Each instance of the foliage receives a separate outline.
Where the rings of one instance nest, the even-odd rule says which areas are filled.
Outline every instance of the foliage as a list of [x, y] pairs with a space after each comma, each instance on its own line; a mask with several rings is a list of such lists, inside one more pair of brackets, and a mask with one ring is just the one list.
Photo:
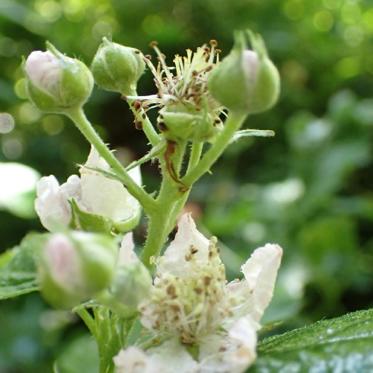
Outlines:
[[315, 371], [359, 371], [363, 372], [372, 370], [373, 362], [371, 351], [373, 334], [372, 318], [373, 310], [367, 310], [348, 314], [338, 318], [318, 322], [314, 324], [263, 340], [258, 349], [259, 357], [256, 363], [248, 372], [292, 372]]
[[[269, 52], [281, 71], [283, 86], [280, 105], [267, 114], [250, 118], [249, 128], [263, 128], [263, 124], [276, 131], [276, 138], [252, 141], [243, 139], [229, 149], [214, 172], [214, 182], [206, 176], [196, 187], [189, 208], [200, 214], [206, 229], [221, 237], [228, 246], [223, 252], [232, 277], [237, 276], [239, 259], [265, 239], [281, 243], [286, 249], [285, 266], [274, 302], [267, 315], [268, 320], [286, 319], [281, 329], [286, 330], [318, 319], [372, 306], [372, 282], [373, 242], [371, 234], [373, 203], [370, 182], [372, 175], [372, 15], [368, 0], [354, 1], [336, 0], [206, 1], [191, 0], [187, 2], [171, 0], [150, 2], [145, 0], [107, 1], [2, 0], [0, 7], [0, 109], [14, 114], [16, 125], [12, 132], [0, 134], [0, 162], [14, 161], [31, 166], [41, 174], [54, 173], [62, 179], [76, 170], [73, 165], [83, 161], [87, 148], [74, 128], [66, 121], [54, 115], [42, 117], [30, 104], [19, 99], [22, 94], [19, 84], [13, 85], [21, 76], [19, 56], [42, 47], [46, 38], [70, 55], [75, 54], [88, 64], [103, 36], [112, 36], [115, 41], [145, 49], [150, 40], [157, 39], [167, 54], [180, 53], [187, 47], [198, 45], [212, 38], [217, 38], [224, 53], [229, 51], [232, 29], [251, 27], [260, 32], [268, 43]], [[112, 95], [96, 92], [88, 110], [105, 139], [119, 149], [117, 154], [127, 160], [137, 157], [137, 151], [145, 149], [145, 144], [134, 127], [118, 126], [118, 122], [131, 122], [132, 116]], [[41, 229], [32, 212], [32, 203], [28, 202], [28, 213], [0, 211], [1, 250], [14, 246], [29, 229]], [[16, 303], [2, 304], [0, 312], [14, 313], [26, 319], [28, 296]], [[155, 168], [147, 167], [144, 181], [149, 187], [156, 184]], [[33, 357], [26, 366], [13, 359], [9, 365], [25, 371], [40, 358]], [[41, 348], [41, 341], [32, 337], [34, 331], [24, 330], [25, 337], [30, 336], [34, 346]], [[145, 90], [150, 90], [150, 78], [140, 82]], [[7, 324], [8, 320], [2, 317], [0, 328]]]

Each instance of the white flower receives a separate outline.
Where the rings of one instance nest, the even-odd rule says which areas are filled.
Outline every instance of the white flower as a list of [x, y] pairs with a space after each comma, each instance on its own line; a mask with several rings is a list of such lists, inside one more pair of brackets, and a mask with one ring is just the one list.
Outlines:
[[[72, 213], [69, 201], [74, 198], [81, 210], [108, 218], [115, 222], [122, 222], [132, 219], [138, 219], [140, 215], [140, 204], [135, 198], [131, 196], [127, 190], [119, 181], [108, 178], [100, 173], [88, 168], [96, 168], [105, 171], [110, 171], [110, 167], [99, 155], [96, 150], [92, 147], [86, 163], [80, 170], [81, 177], [74, 175], [70, 176], [65, 183], [60, 186], [58, 182], [54, 176], [42, 177], [37, 184], [37, 197], [35, 201], [35, 209], [40, 219], [43, 226], [50, 231], [56, 231], [69, 225], [72, 218]], [[130, 175], [137, 183], [141, 184], [141, 178], [140, 169], [137, 167], [130, 171]]]
[[38, 182], [36, 188], [37, 197], [35, 201], [35, 209], [40, 219], [43, 226], [48, 230], [53, 232], [58, 230], [62, 227], [68, 226], [71, 220], [71, 208], [68, 201], [69, 199], [74, 198], [78, 200], [80, 197], [80, 178], [76, 175], [70, 176], [66, 182], [60, 186], [56, 178], [52, 176], [42, 177]]
[[114, 359], [117, 373], [186, 373], [197, 372], [198, 363], [197, 363], [177, 340], [173, 339], [162, 344], [161, 346], [149, 349], [146, 354], [141, 349], [132, 346], [125, 350], [120, 351], [118, 355]]
[[[272, 297], [275, 282], [283, 251], [278, 245], [268, 244], [256, 250], [242, 267], [244, 278], [227, 283], [223, 264], [220, 259], [216, 245], [216, 239], [207, 240], [197, 229], [190, 215], [186, 214], [181, 218], [175, 238], [158, 261], [154, 285], [149, 298], [140, 305], [141, 321], [144, 327], [151, 333], [173, 343], [180, 349], [184, 349], [184, 353], [189, 353], [187, 347], [197, 347], [193, 360], [197, 364], [185, 372], [212, 373], [236, 373], [244, 372], [256, 358], [256, 333], [260, 326], [259, 322]], [[165, 344], [170, 342], [165, 342], [158, 347], [150, 349], [145, 352], [140, 350], [144, 367], [156, 358], [163, 363], [159, 372], [167, 371], [167, 358], [162, 354]], [[126, 355], [129, 360], [133, 350], [138, 355], [139, 349], [122, 351], [114, 361], [120, 373], [118, 362], [123, 361], [118, 357]], [[184, 359], [180, 358], [177, 370], [183, 369]], [[128, 366], [126, 372], [131, 373], [136, 371]], [[176, 359], [177, 354], [172, 356]]]
[[[100, 215], [108, 217], [114, 221], [124, 221], [129, 219], [134, 216], [139, 215], [140, 210], [140, 206], [138, 202], [119, 181], [108, 178], [89, 168], [97, 168], [106, 171], [110, 171], [110, 167], [103, 158], [101, 158], [93, 146], [85, 164], [80, 170], [81, 178], [81, 202], [87, 211]], [[136, 182], [141, 183], [141, 177], [139, 168], [134, 168], [128, 173]]]

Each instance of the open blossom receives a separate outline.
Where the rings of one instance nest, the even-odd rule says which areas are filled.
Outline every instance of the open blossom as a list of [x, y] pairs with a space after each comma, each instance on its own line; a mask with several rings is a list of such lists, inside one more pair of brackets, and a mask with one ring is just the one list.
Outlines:
[[158, 57], [158, 62], [155, 66], [149, 59], [145, 58], [146, 64], [154, 76], [154, 80], [158, 91], [157, 95], [143, 96], [131, 96], [132, 99], [143, 101], [146, 107], [159, 107], [158, 128], [166, 139], [174, 141], [191, 140], [200, 142], [211, 141], [222, 129], [222, 123], [220, 116], [224, 108], [210, 95], [207, 85], [208, 77], [211, 71], [219, 64], [219, 51], [216, 47], [216, 41], [210, 41], [210, 47], [203, 45], [194, 52], [188, 48], [185, 56], [176, 55], [173, 61], [173, 66], [168, 66], [165, 57], [155, 43], [151, 44]]
[[[184, 215], [180, 220], [176, 236], [158, 262], [153, 288], [149, 297], [140, 305], [141, 321], [144, 328], [165, 342], [146, 351], [134, 346], [120, 352], [114, 359], [118, 373], [153, 372], [206, 372], [243, 372], [255, 361], [256, 353], [257, 331], [260, 327], [260, 320], [272, 297], [275, 282], [283, 251], [278, 245], [268, 244], [256, 250], [242, 267], [244, 278], [227, 283], [224, 266], [220, 259], [215, 238], [209, 240], [198, 231], [190, 215]], [[197, 353], [192, 356], [189, 352], [191, 347]]]
[[[117, 180], [111, 179], [96, 171], [92, 170], [93, 167], [105, 171], [110, 171], [110, 167], [99, 155], [96, 150], [92, 147], [86, 163], [80, 170], [80, 177], [76, 175], [70, 176], [65, 183], [60, 186], [57, 180], [53, 175], [41, 178], [37, 184], [37, 197], [35, 201], [35, 209], [44, 227], [50, 231], [56, 231], [70, 224], [72, 217], [72, 210], [69, 202], [72, 198], [77, 202], [79, 209], [86, 212], [102, 216], [116, 222], [123, 222], [133, 219], [138, 219], [140, 215], [140, 205], [136, 199], [130, 195], [126, 188]], [[137, 167], [130, 171], [131, 176], [139, 185], [141, 182], [140, 169]]]

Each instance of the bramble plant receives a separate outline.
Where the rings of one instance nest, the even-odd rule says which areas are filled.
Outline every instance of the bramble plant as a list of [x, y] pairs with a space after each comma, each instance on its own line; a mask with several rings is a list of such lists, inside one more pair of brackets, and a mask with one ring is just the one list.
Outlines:
[[[249, 31], [236, 32], [233, 50], [221, 61], [217, 42], [213, 40], [183, 57], [176, 55], [171, 67], [155, 42], [151, 43], [157, 58], [156, 63], [137, 49], [120, 45], [104, 39], [89, 68], [80, 61], [66, 56], [48, 42], [46, 52], [34, 51], [23, 61], [24, 87], [30, 101], [43, 112], [61, 114], [69, 117], [92, 146], [85, 163], [79, 166], [79, 175], [71, 175], [61, 186], [54, 175], [43, 177], [37, 182], [35, 209], [47, 233], [29, 233], [17, 247], [0, 255], [0, 300], [38, 291], [51, 306], [79, 316], [96, 342], [97, 350], [89, 350], [88, 344], [73, 344], [57, 358], [53, 369], [57, 373], [80, 372], [84, 369], [102, 373], [174, 373], [241, 372], [316, 371], [372, 371], [373, 310], [362, 311], [263, 339], [257, 346], [257, 334], [263, 314], [271, 300], [282, 255], [281, 246], [269, 243], [255, 250], [241, 268], [243, 278], [228, 282], [215, 237], [207, 238], [199, 232], [191, 215], [183, 212], [193, 185], [208, 172], [227, 147], [240, 139], [250, 136], [274, 136], [271, 130], [241, 128], [248, 115], [268, 110], [277, 102], [280, 88], [279, 73], [269, 57], [262, 39]], [[125, 167], [102, 140], [86, 117], [83, 108], [92, 93], [94, 82], [102, 89], [118, 93], [132, 111], [136, 127], [144, 133], [149, 145], [148, 153]], [[158, 190], [149, 192], [143, 185], [140, 168], [146, 162], [158, 163], [162, 181]], [[153, 75], [156, 88], [154, 95], [137, 94], [137, 83], [147, 69]], [[142, 214], [146, 216], [147, 229], [145, 241], [135, 246], [132, 232], [140, 222]], [[152, 123], [147, 115], [149, 110], [157, 110], [156, 122]], [[168, 242], [170, 234], [176, 227], [175, 237]]]
[[[244, 278], [228, 282], [215, 237], [207, 238], [198, 231], [191, 215], [182, 213], [193, 185], [208, 172], [229, 145], [246, 136], [273, 136], [273, 131], [258, 129], [241, 129], [248, 115], [269, 110], [278, 100], [280, 88], [279, 72], [269, 58], [262, 38], [249, 31], [236, 32], [233, 50], [221, 61], [217, 42], [213, 40], [194, 51], [186, 50], [186, 56], [175, 56], [171, 67], [155, 42], [150, 43], [158, 59], [155, 64], [138, 49], [123, 46], [104, 39], [89, 68], [80, 61], [66, 56], [48, 42], [46, 52], [33, 51], [23, 63], [26, 90], [29, 98], [42, 112], [62, 114], [70, 118], [92, 147], [85, 164], [80, 166], [79, 175], [72, 175], [61, 186], [54, 176], [42, 177], [37, 185], [36, 212], [48, 233], [28, 235], [18, 248], [1, 259], [0, 266], [7, 268], [0, 280], [0, 298], [8, 298], [37, 290], [55, 308], [71, 310], [80, 316], [97, 343], [100, 373], [171, 372], [244, 372], [256, 359], [257, 333], [263, 313], [271, 300], [282, 255], [282, 248], [275, 244], [267, 244], [255, 250], [241, 268]], [[102, 89], [118, 93], [133, 112], [136, 127], [142, 130], [148, 141], [150, 150], [141, 158], [124, 167], [97, 133], [85, 115], [83, 108], [93, 90], [94, 82]], [[162, 180], [158, 191], [148, 192], [142, 182], [140, 166], [147, 162], [158, 162]], [[261, 347], [265, 357], [257, 362], [258, 369], [276, 369], [276, 343], [270, 340]], [[156, 92], [146, 96], [137, 94], [137, 83], [146, 70], [153, 74]], [[146, 239], [137, 255], [132, 233], [140, 221], [142, 212], [146, 216], [147, 228]], [[158, 110], [156, 123], [151, 122], [147, 114], [149, 110]], [[176, 226], [178, 230], [173, 240], [167, 243], [169, 236]], [[54, 371], [61, 372], [57, 361]]]
[[[37, 247], [38, 286], [45, 299], [55, 307], [72, 309], [81, 316], [98, 344], [101, 372], [164, 372], [178, 369], [184, 372], [227, 371], [244, 371], [255, 359], [256, 335], [261, 317], [271, 298], [283, 250], [278, 245], [268, 244], [256, 250], [242, 268], [244, 279], [227, 283], [224, 266], [221, 261], [215, 238], [207, 239], [197, 230], [191, 215], [185, 214], [180, 217], [192, 187], [212, 166], [230, 143], [243, 136], [270, 136], [272, 131], [240, 129], [248, 114], [267, 110], [276, 103], [279, 93], [279, 74], [269, 59], [261, 37], [246, 31], [237, 33], [233, 50], [223, 61], [219, 61], [219, 50], [214, 40], [183, 57], [176, 55], [171, 68], [155, 42], [151, 44], [159, 60], [155, 65], [137, 49], [123, 46], [104, 39], [93, 60], [91, 70], [80, 61], [65, 56], [48, 42], [46, 52], [34, 51], [24, 63], [27, 92], [30, 100], [43, 112], [64, 114], [70, 118], [90, 143], [92, 148], [87, 161], [80, 169], [80, 176], [72, 175], [61, 187], [54, 176], [43, 177], [38, 183], [35, 207], [43, 225], [50, 232], [34, 240]], [[83, 112], [83, 106], [91, 94], [94, 80], [100, 88], [119, 93], [126, 101], [134, 114], [136, 126], [144, 131], [151, 148], [144, 157], [124, 167], [95, 131]], [[142, 185], [139, 168], [142, 163], [158, 160], [162, 177], [159, 191], [149, 194]], [[147, 236], [139, 259], [134, 250], [131, 232], [139, 222], [141, 208], [148, 219]], [[136, 85], [147, 67], [153, 75], [157, 91], [154, 95], [142, 96], [137, 94]], [[179, 218], [178, 228], [175, 238], [160, 257], [161, 251]], [[147, 110], [158, 109], [157, 130], [147, 116]], [[247, 49], [249, 40], [254, 50]]]

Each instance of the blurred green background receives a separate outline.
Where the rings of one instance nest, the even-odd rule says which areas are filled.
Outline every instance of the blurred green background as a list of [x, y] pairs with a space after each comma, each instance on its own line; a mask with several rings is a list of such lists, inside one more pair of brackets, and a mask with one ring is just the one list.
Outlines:
[[[233, 30], [248, 27], [262, 34], [282, 77], [281, 101], [270, 112], [248, 118], [245, 127], [276, 130], [275, 138], [242, 141], [232, 145], [213, 169], [214, 175], [204, 177], [195, 188], [189, 205], [204, 230], [219, 237], [230, 277], [238, 275], [240, 265], [253, 249], [266, 242], [278, 242], [286, 251], [274, 300], [266, 316], [267, 321], [281, 320], [276, 333], [320, 319], [373, 306], [373, 247], [372, 224], [373, 219], [372, 164], [373, 96], [373, 4], [371, 0], [189, 0], [185, 1], [169, 0], [0, 0], [0, 112], [12, 113], [15, 122], [0, 120], [0, 252], [17, 244], [28, 230], [43, 230], [33, 212], [34, 184], [39, 175], [55, 174], [63, 182], [87, 156], [88, 146], [73, 125], [62, 117], [41, 115], [31, 104], [20, 97], [21, 59], [35, 49], [43, 49], [46, 38], [63, 51], [89, 64], [103, 36], [112, 36], [114, 41], [139, 48], [145, 53], [150, 53], [149, 42], [155, 39], [169, 59], [176, 53], [182, 54], [186, 48], [195, 48], [213, 38], [218, 40], [224, 55], [231, 49]], [[54, 359], [67, 351], [73, 354], [78, 338], [84, 338], [84, 329], [71, 315], [51, 310], [35, 294], [0, 304], [0, 372], [49, 372]], [[102, 136], [128, 161], [144, 154], [147, 143], [141, 133], [134, 128], [131, 115], [125, 104], [118, 96], [97, 89], [85, 109]], [[145, 184], [152, 190], [158, 184], [157, 168], [149, 166], [143, 168]], [[146, 74], [140, 81], [140, 93], [154, 93], [150, 74]]]

